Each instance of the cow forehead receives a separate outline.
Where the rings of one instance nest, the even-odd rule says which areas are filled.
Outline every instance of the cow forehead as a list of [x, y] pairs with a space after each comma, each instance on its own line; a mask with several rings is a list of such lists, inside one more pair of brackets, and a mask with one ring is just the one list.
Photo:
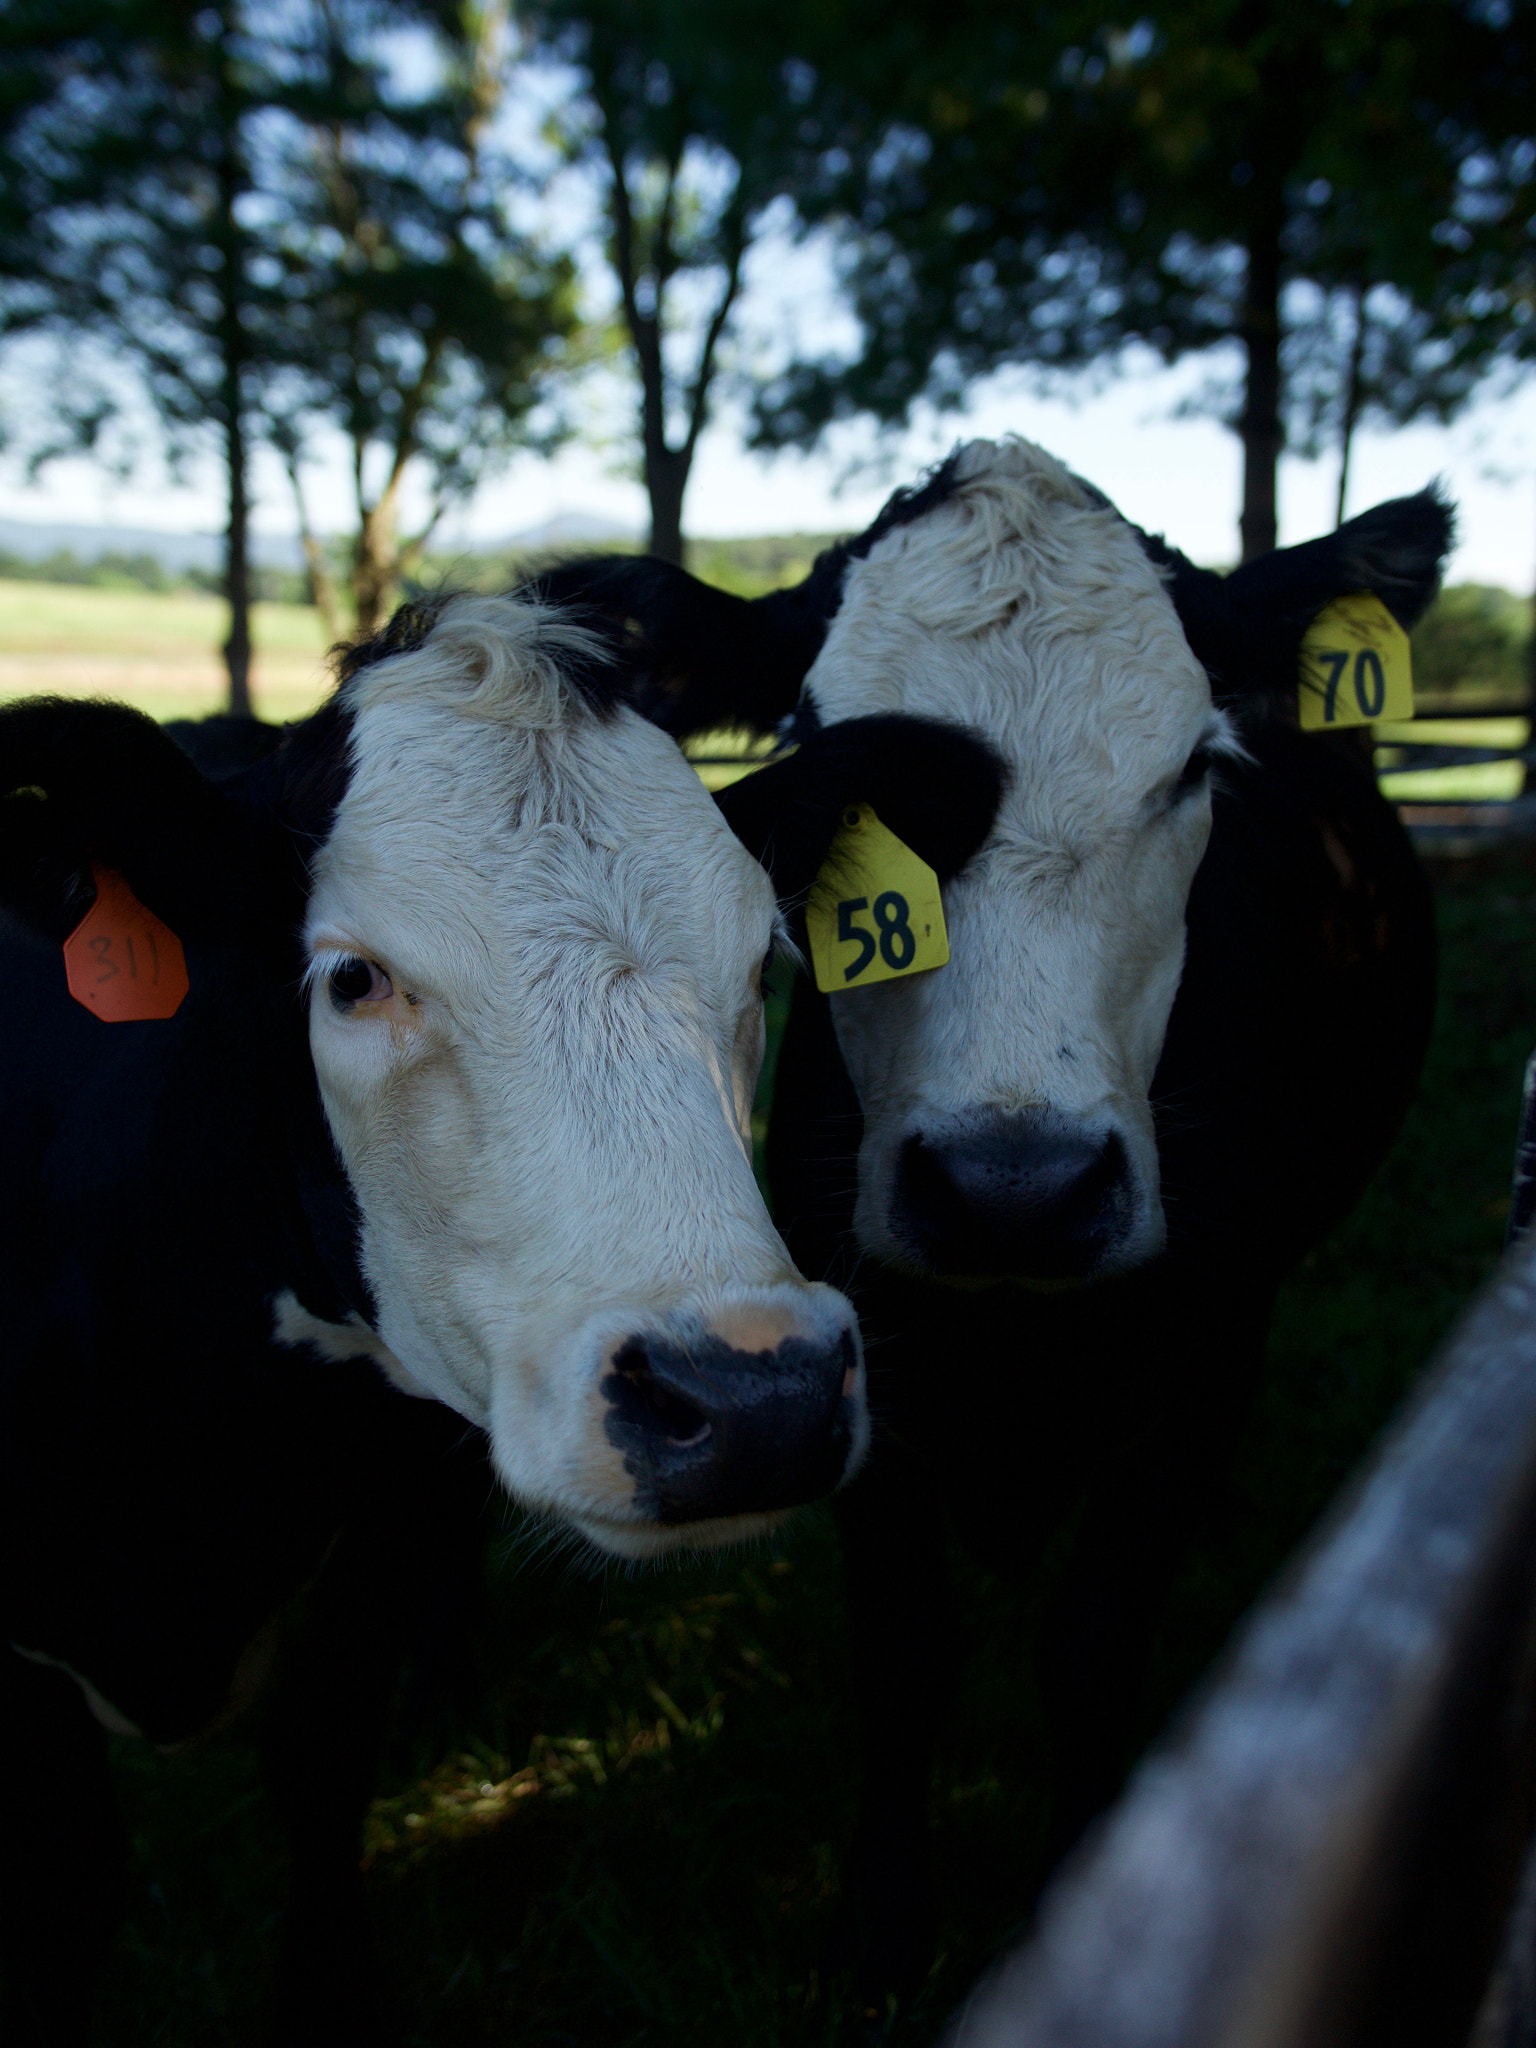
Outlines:
[[601, 950], [649, 970], [676, 969], [723, 985], [703, 992], [738, 1001], [741, 961], [758, 957], [776, 915], [771, 884], [734, 836], [672, 740], [625, 708], [602, 720], [582, 716], [534, 730], [465, 715], [451, 705], [393, 698], [364, 706], [354, 715], [348, 787], [315, 862], [309, 921], [312, 941], [353, 945], [445, 996], [535, 975]]
[[1014, 800], [1035, 785], [1061, 790], [1063, 778], [1137, 790], [1176, 766], [1211, 710], [1209, 680], [1191, 652], [1166, 589], [1131, 528], [1041, 450], [1016, 444], [976, 444], [964, 454], [954, 495], [922, 517], [893, 531], [846, 571], [842, 603], [805, 685], [823, 718], [834, 721], [881, 711], [945, 718], [983, 732], [1010, 764]]

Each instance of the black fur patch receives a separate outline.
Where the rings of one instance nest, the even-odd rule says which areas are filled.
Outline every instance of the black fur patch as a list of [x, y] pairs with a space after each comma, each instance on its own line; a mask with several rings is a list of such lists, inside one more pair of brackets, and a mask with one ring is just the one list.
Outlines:
[[602, 556], [574, 560], [543, 573], [527, 587], [529, 594], [570, 608], [578, 622], [604, 621], [616, 631], [628, 679], [627, 698], [644, 716], [679, 738], [721, 727], [770, 732], [789, 715], [841, 602], [848, 561], [863, 558], [883, 537], [944, 504], [957, 488], [958, 449], [916, 485], [897, 490], [865, 533], [822, 552], [801, 584], [748, 600], [706, 584], [679, 566], [648, 557]]
[[792, 702], [798, 683], [819, 650], [826, 624], [803, 598], [804, 586], [751, 601], [706, 584], [676, 565], [651, 557], [603, 556], [573, 561], [547, 571], [526, 587], [528, 594], [566, 609], [575, 623], [611, 635], [616, 658], [615, 691], [647, 718], [678, 737], [717, 727], [773, 728]]
[[1207, 670], [1217, 700], [1235, 709], [1268, 710], [1283, 717], [1294, 717], [1301, 640], [1317, 614], [1338, 597], [1364, 592], [1377, 595], [1406, 631], [1418, 621], [1438, 590], [1441, 568], [1454, 538], [1454, 509], [1436, 486], [1370, 509], [1329, 535], [1256, 558], [1223, 577], [1195, 565], [1160, 538], [1134, 529], [1150, 559], [1165, 572], [1169, 592], [1193, 653]]
[[184, 751], [204, 775], [216, 781], [241, 772], [267, 757], [283, 740], [285, 728], [253, 717], [220, 713], [197, 719], [178, 719], [165, 722], [162, 729]]
[[415, 651], [424, 643], [439, 620], [453, 593], [439, 592], [413, 599], [397, 609], [381, 631], [368, 640], [338, 647], [335, 652], [338, 679], [343, 685], [364, 669], [400, 654]]
[[338, 692], [307, 719], [289, 727], [279, 745], [231, 785], [244, 800], [275, 815], [308, 856], [329, 837], [350, 780], [353, 714]]
[[182, 936], [253, 916], [264, 865], [245, 820], [150, 717], [123, 704], [42, 698], [19, 702], [0, 711], [0, 903], [50, 940], [65, 935], [94, 900], [89, 871], [93, 859], [122, 872], [137, 897]]
[[1260, 557], [1235, 569], [1225, 581], [1231, 597], [1284, 632], [1302, 634], [1318, 612], [1336, 597], [1363, 591], [1377, 595], [1406, 631], [1418, 621], [1438, 591], [1442, 564], [1454, 541], [1455, 509], [1437, 485], [1418, 493], [1383, 503], [1350, 520], [1329, 535]]
[[768, 868], [781, 904], [796, 922], [835, 836], [844, 807], [868, 802], [885, 825], [922, 857], [945, 883], [971, 859], [988, 834], [1007, 781], [1006, 767], [982, 737], [948, 724], [892, 714], [840, 722], [808, 732], [798, 749], [722, 791], [716, 801], [744, 846]]

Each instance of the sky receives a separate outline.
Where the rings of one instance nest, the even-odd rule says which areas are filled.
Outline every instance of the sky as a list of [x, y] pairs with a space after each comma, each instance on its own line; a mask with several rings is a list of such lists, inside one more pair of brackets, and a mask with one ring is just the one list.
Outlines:
[[[1209, 378], [1210, 360], [1165, 370], [1145, 356], [1117, 376], [1101, 375], [1075, 399], [1041, 395], [1017, 371], [978, 386], [966, 413], [931, 417], [903, 433], [846, 430], [829, 450], [764, 459], [744, 452], [728, 410], [702, 439], [685, 508], [685, 529], [694, 536], [853, 532], [866, 525], [894, 486], [912, 481], [960, 438], [1016, 432], [1044, 445], [1108, 494], [1131, 520], [1166, 536], [1197, 561], [1221, 568], [1236, 560], [1242, 460], [1236, 435], [1211, 420], [1179, 415], [1179, 407]], [[1536, 378], [1512, 396], [1482, 400], [1451, 428], [1417, 427], [1357, 436], [1347, 511], [1353, 513], [1441, 477], [1460, 508], [1459, 541], [1448, 579], [1495, 583], [1526, 593], [1536, 584]], [[641, 536], [647, 525], [644, 492], [624, 471], [625, 443], [611, 395], [590, 401], [590, 438], [550, 458], [522, 456], [442, 528], [443, 548], [495, 544], [563, 514], [590, 514]], [[0, 464], [0, 518], [213, 532], [223, 527], [220, 468], [210, 457], [174, 484], [150, 461], [126, 482], [78, 459], [55, 463], [30, 485], [17, 467]], [[1287, 457], [1280, 474], [1281, 543], [1292, 544], [1332, 528], [1338, 459]], [[323, 531], [346, 531], [351, 524], [345, 451], [338, 438], [308, 472], [311, 515]], [[295, 524], [288, 482], [269, 456], [256, 464], [254, 524], [262, 533], [293, 533]]]
[[[701, 445], [684, 513], [694, 536], [857, 531], [871, 519], [892, 487], [911, 480], [958, 439], [1016, 431], [1046, 446], [1106, 492], [1130, 519], [1167, 537], [1197, 560], [1221, 567], [1235, 559], [1242, 462], [1236, 435], [1211, 421], [1173, 416], [1201, 373], [1138, 366], [1073, 402], [1032, 392], [1018, 379], [999, 378], [979, 390], [967, 414], [932, 418], [905, 434], [881, 438], [882, 472], [849, 470], [851, 448], [764, 460], [742, 452], [728, 420], [710, 430]], [[1423, 427], [1359, 435], [1352, 463], [1349, 513], [1443, 477], [1460, 509], [1460, 537], [1450, 580], [1491, 582], [1527, 592], [1536, 580], [1536, 385], [1508, 399], [1482, 401], [1449, 430]], [[553, 458], [521, 457], [443, 529], [445, 546], [492, 544], [563, 513], [587, 513], [642, 534], [647, 519], [643, 490], [621, 471], [621, 448], [575, 445]], [[125, 484], [78, 460], [55, 464], [36, 486], [0, 469], [0, 517], [215, 532], [222, 524], [219, 470], [210, 460], [177, 486], [149, 468]], [[1286, 457], [1280, 477], [1281, 544], [1295, 543], [1332, 527], [1338, 462]], [[342, 529], [347, 523], [346, 477], [339, 443], [311, 475], [312, 514], [323, 529]], [[255, 524], [266, 533], [291, 533], [294, 523], [286, 480], [266, 464], [258, 470]]]

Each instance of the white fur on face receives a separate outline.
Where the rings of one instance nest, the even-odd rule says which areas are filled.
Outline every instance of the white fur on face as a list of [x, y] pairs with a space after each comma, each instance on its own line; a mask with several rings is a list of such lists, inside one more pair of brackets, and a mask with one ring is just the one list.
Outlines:
[[1125, 1269], [1154, 1254], [1164, 1239], [1149, 1089], [1182, 969], [1185, 901], [1211, 829], [1209, 781], [1180, 792], [1177, 781], [1197, 746], [1230, 754], [1236, 746], [1159, 577], [1131, 530], [1042, 450], [1011, 439], [963, 450], [955, 494], [848, 565], [842, 604], [805, 685], [825, 723], [892, 711], [951, 721], [984, 735], [1008, 766], [1010, 782], [983, 850], [943, 892], [952, 959], [945, 969], [838, 995], [831, 1004], [838, 1040], [865, 1115], [855, 1227], [866, 1251], [897, 1264], [905, 1257], [888, 1224], [896, 1157], [908, 1136], [946, 1130], [978, 1110], [1044, 1110], [1097, 1137], [1116, 1133], [1126, 1148], [1135, 1193], [1128, 1222], [1103, 1270]]
[[[763, 1047], [760, 972], [777, 920], [773, 892], [671, 741], [625, 708], [603, 721], [578, 704], [550, 657], [585, 641], [550, 612], [505, 600], [456, 599], [419, 650], [359, 671], [343, 689], [354, 718], [351, 781], [315, 867], [308, 923], [311, 1046], [325, 1107], [362, 1212], [362, 1264], [377, 1305], [377, 1335], [408, 1378], [489, 1431], [500, 1473], [523, 1503], [552, 1510], [617, 1549], [706, 1540], [698, 1530], [609, 1535], [633, 1520], [631, 1482], [604, 1431], [597, 1383], [615, 1338], [640, 1326], [687, 1335], [742, 1307], [771, 1309], [781, 1330], [852, 1324], [842, 1298], [800, 1280], [765, 1211], [751, 1171], [749, 1113]], [[345, 961], [373, 963], [373, 982], [364, 998], [338, 1006], [329, 979]]]

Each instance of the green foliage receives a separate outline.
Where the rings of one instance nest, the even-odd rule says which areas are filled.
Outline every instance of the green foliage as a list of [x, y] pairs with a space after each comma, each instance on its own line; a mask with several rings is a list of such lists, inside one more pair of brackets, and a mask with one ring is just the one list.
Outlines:
[[779, 536], [698, 540], [691, 545], [691, 567], [704, 580], [750, 599], [796, 583], [808, 575], [818, 555], [834, 543], [837, 536], [797, 534]]
[[1455, 411], [1487, 366], [1497, 338], [1463, 289], [1450, 316], [1453, 273], [1502, 221], [1527, 215], [1488, 175], [1502, 148], [1516, 186], [1518, 157], [1504, 146], [1531, 126], [1511, 77], [1527, 77], [1531, 52], [1474, 0], [1261, 0], [1218, 0], [1143, 8], [1130, 25], [1083, 4], [1023, 15], [971, 0], [876, 9], [853, 0], [806, 49], [820, 84], [811, 104], [824, 147], [795, 195], [803, 220], [842, 226], [842, 282], [862, 332], [855, 348], [820, 362], [793, 362], [762, 390], [756, 432], [763, 444], [813, 441], [831, 421], [857, 413], [902, 420], [916, 403], [958, 404], [977, 378], [1007, 363], [1060, 373], [1109, 362], [1133, 340], [1171, 360], [1236, 342], [1241, 373], [1214, 377], [1198, 404], [1241, 426], [1247, 455], [1245, 546], [1272, 545], [1274, 466], [1287, 435], [1298, 446], [1373, 411], [1396, 420]]
[[[15, 427], [34, 465], [70, 448], [106, 449], [125, 415], [127, 363], [154, 402], [173, 465], [218, 432], [230, 482], [232, 599], [241, 605], [248, 440], [264, 432], [297, 473], [318, 423], [336, 425], [352, 442], [360, 524], [351, 581], [368, 628], [413, 541], [397, 535], [397, 500], [408, 464], [425, 474], [436, 516], [530, 434], [575, 323], [574, 267], [513, 224], [514, 176], [492, 140], [507, 58], [501, 11], [432, 0], [304, 0], [290, 8], [111, 0], [88, 22], [70, 0], [28, 0], [0, 35], [23, 83], [0, 101], [0, 339], [53, 340], [51, 404]], [[539, 429], [546, 446], [556, 425], [552, 411]]]
[[[358, 631], [372, 631], [395, 583], [448, 507], [468, 495], [518, 445], [552, 446], [561, 429], [552, 396], [576, 327], [575, 267], [569, 254], [552, 253], [513, 219], [518, 174], [495, 139], [509, 57], [501, 7], [423, 4], [385, 8], [353, 4], [304, 10], [303, 90], [294, 94], [263, 185], [275, 215], [267, 239], [281, 306], [279, 371], [267, 409], [272, 437], [287, 457], [302, 512], [299, 476], [305, 429], [325, 420], [342, 431], [352, 448], [358, 525], [349, 575]], [[429, 486], [429, 517], [416, 535], [399, 536], [397, 502], [411, 465]], [[382, 30], [408, 28], [421, 39], [407, 83], [399, 75]]]
[[1466, 584], [1447, 588], [1412, 633], [1415, 697], [1422, 708], [1446, 700], [1474, 701], [1479, 709], [1527, 705], [1531, 696], [1531, 603], [1497, 586]]
[[[691, 544], [691, 561], [694, 572], [706, 581], [742, 596], [754, 597], [798, 581], [808, 573], [817, 555], [836, 537], [798, 534], [704, 539]], [[508, 590], [562, 556], [553, 552], [482, 552], [470, 549], [447, 554], [423, 553], [412, 582], [423, 589], [445, 587], [497, 591]], [[634, 544], [604, 543], [606, 551], [628, 553]]]
[[145, 552], [131, 555], [110, 551], [84, 562], [68, 548], [59, 548], [43, 558], [28, 558], [0, 548], [0, 576], [10, 580], [144, 590], [161, 594], [178, 587], [178, 581], [156, 555]]

